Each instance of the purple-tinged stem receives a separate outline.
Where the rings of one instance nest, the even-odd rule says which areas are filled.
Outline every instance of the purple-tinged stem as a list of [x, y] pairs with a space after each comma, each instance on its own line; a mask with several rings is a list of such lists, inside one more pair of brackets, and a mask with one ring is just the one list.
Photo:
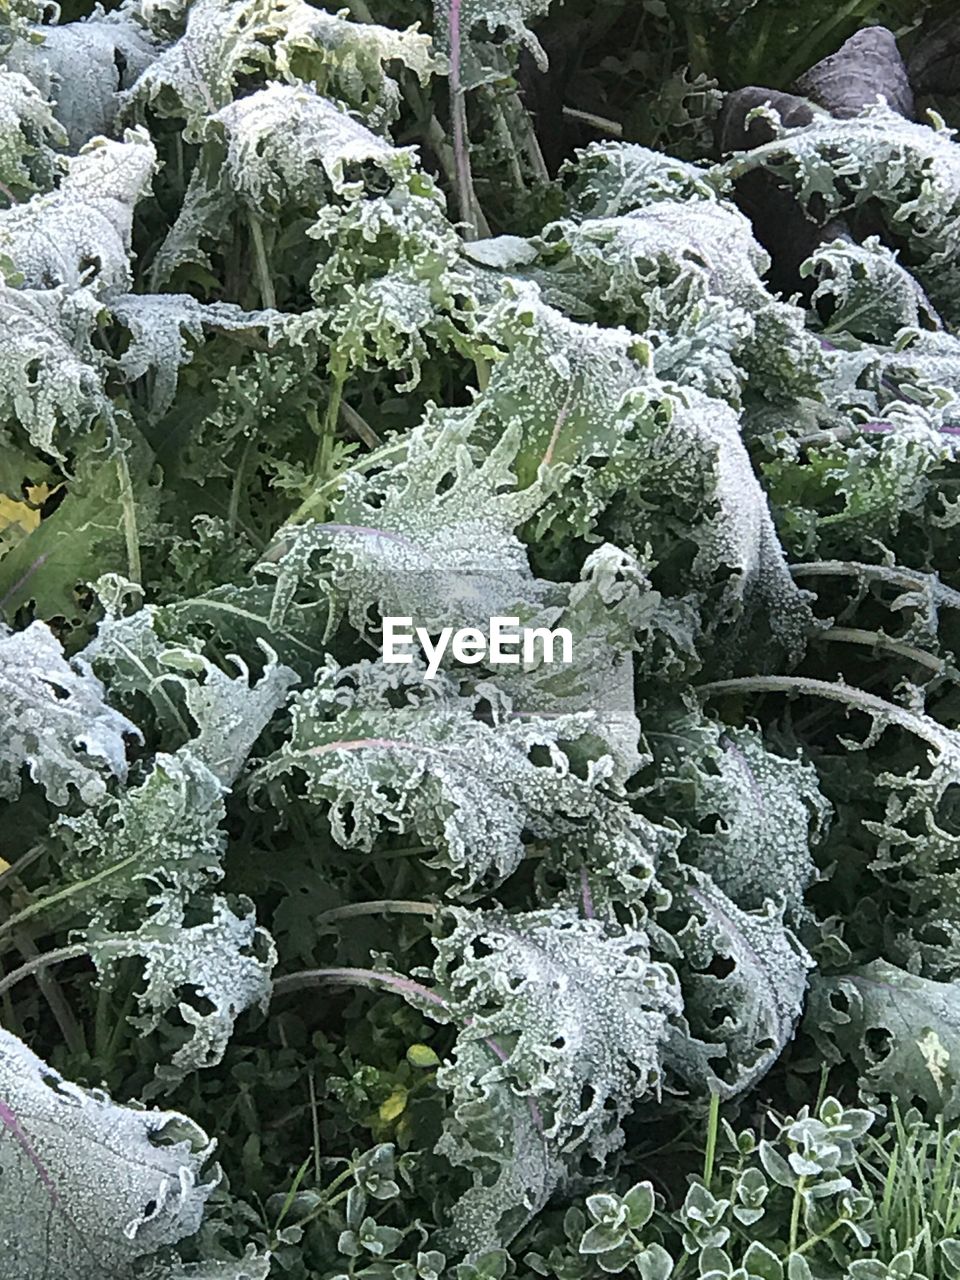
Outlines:
[[596, 917], [588, 875], [586, 867], [580, 867], [580, 873], [582, 905], [584, 917], [589, 920], [595, 919]]

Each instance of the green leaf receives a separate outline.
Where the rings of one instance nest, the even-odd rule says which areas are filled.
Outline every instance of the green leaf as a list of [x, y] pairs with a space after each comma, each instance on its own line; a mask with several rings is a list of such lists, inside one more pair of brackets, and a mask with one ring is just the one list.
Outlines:
[[473, 694], [461, 694], [457, 681], [441, 672], [429, 682], [418, 667], [365, 662], [341, 670], [331, 657], [319, 670], [315, 687], [292, 696], [292, 736], [256, 773], [253, 784], [259, 789], [278, 779], [303, 780], [303, 796], [310, 805], [326, 809], [333, 838], [341, 845], [370, 851], [381, 832], [415, 833], [435, 854], [435, 865], [447, 867], [467, 885], [491, 876], [501, 880], [515, 870], [524, 856], [523, 832], [544, 835], [565, 830], [565, 822], [600, 817], [602, 801], [598, 793], [613, 768], [609, 755], [593, 761], [582, 778], [570, 769], [567, 744], [592, 733], [593, 713], [514, 716], [510, 703], [490, 687]]
[[68, 662], [57, 639], [43, 622], [35, 622], [23, 631], [14, 633], [0, 623], [0, 797], [10, 800], [20, 793], [22, 769], [26, 766], [33, 780], [43, 787], [51, 803], [65, 807], [73, 787], [85, 803], [93, 806], [106, 795], [106, 775], [125, 779], [127, 766], [125, 738], [140, 739], [140, 729], [104, 701], [103, 685], [81, 661]]
[[821, 976], [813, 979], [807, 1019], [811, 1031], [829, 1058], [853, 1063], [860, 1073], [863, 1087], [874, 1093], [895, 1096], [905, 1105], [921, 1100], [935, 1113], [942, 1112], [948, 1120], [960, 1114], [957, 1068], [960, 1057], [960, 1005], [955, 984], [923, 978], [883, 961], [875, 961], [852, 972], [834, 977]]
[[192, 1235], [199, 1228], [205, 1205], [220, 1178], [217, 1169], [202, 1173], [213, 1145], [199, 1127], [179, 1113], [133, 1109], [113, 1103], [102, 1091], [87, 1092], [63, 1078], [7, 1030], [0, 1031], [0, 1144], [4, 1173], [0, 1191], [0, 1215], [6, 1224], [5, 1265], [18, 1280], [41, 1280], [53, 1273], [81, 1280], [101, 1280], [105, 1268], [123, 1275], [161, 1248]]

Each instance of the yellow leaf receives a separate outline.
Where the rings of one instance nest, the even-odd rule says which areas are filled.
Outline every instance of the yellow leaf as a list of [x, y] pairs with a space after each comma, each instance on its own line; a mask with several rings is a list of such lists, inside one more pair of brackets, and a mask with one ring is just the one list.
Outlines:
[[39, 508], [43, 505], [52, 494], [62, 488], [62, 483], [52, 487], [44, 482], [37, 485], [28, 485], [26, 490], [27, 496], [27, 500], [31, 506]]
[[407, 1100], [407, 1090], [401, 1086], [397, 1086], [391, 1094], [381, 1105], [379, 1109], [379, 1117], [384, 1123], [388, 1123], [398, 1118], [405, 1109]]
[[0, 493], [0, 531], [13, 527], [19, 528], [25, 533], [33, 532], [40, 524], [40, 511], [24, 502], [14, 500]]
[[440, 1061], [436, 1053], [429, 1046], [422, 1044], [413, 1044], [408, 1048], [406, 1056], [412, 1066], [420, 1068], [429, 1068], [438, 1066]]
[[0, 874], [1, 874], [9, 869], [11, 864], [5, 860], [1, 855], [0, 858]]

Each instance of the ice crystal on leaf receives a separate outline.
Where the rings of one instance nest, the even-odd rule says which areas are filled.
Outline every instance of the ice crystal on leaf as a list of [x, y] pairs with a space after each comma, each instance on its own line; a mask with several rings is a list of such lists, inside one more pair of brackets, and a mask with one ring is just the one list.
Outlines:
[[670, 968], [652, 960], [644, 932], [610, 927], [562, 909], [516, 913], [452, 909], [447, 914], [453, 925], [435, 939], [437, 958], [432, 969], [420, 975], [432, 977], [443, 996], [446, 1017], [434, 1001], [419, 1001], [415, 991], [406, 996], [432, 1018], [456, 1022], [458, 1035], [453, 1061], [441, 1069], [437, 1081], [453, 1092], [451, 1115], [437, 1151], [473, 1171], [474, 1184], [454, 1209], [452, 1233], [461, 1249], [480, 1249], [513, 1236], [585, 1154], [601, 1160], [623, 1142], [619, 1122], [640, 1097], [658, 1090], [661, 1079], [661, 1052], [670, 1018], [680, 1010], [676, 979]]
[[127, 772], [126, 740], [140, 737], [139, 729], [105, 702], [102, 684], [82, 662], [68, 662], [57, 639], [43, 622], [36, 622], [18, 633], [0, 626], [0, 795], [8, 799], [19, 795], [22, 769], [26, 766], [33, 780], [43, 787], [52, 803], [65, 806], [74, 787], [86, 804], [94, 804], [106, 793], [106, 774], [123, 779]]
[[155, 58], [158, 50], [149, 30], [136, 19], [129, 5], [109, 14], [98, 9], [82, 20], [59, 25], [36, 25], [7, 52], [4, 59], [9, 68], [26, 76], [45, 97], [53, 102], [55, 116], [64, 129], [72, 149], [77, 149], [97, 135], [114, 136], [122, 92], [129, 89]]
[[[674, 1030], [664, 1059], [689, 1087], [702, 1090], [705, 1084], [725, 1098], [743, 1092], [766, 1074], [793, 1035], [803, 1007], [808, 973], [814, 963], [784, 921], [783, 907], [768, 899], [760, 910], [746, 912], [729, 899], [705, 873], [690, 869], [686, 871], [687, 886], [677, 890], [677, 907], [689, 912], [688, 922], [674, 933], [677, 965], [683, 997], [683, 1030]], [[716, 976], [717, 961], [726, 976]]]
[[242, 898], [235, 912], [224, 897], [214, 896], [209, 905], [208, 918], [198, 923], [187, 923], [184, 909], [174, 898], [156, 898], [154, 911], [137, 929], [118, 933], [93, 925], [84, 941], [102, 977], [109, 980], [115, 966], [125, 958], [143, 961], [144, 988], [136, 994], [140, 1012], [133, 1021], [144, 1034], [158, 1029], [165, 1015], [174, 1012], [188, 1029], [187, 1039], [174, 1052], [169, 1064], [157, 1069], [165, 1082], [176, 1081], [190, 1071], [215, 1065], [221, 1061], [236, 1020], [243, 1011], [254, 1006], [266, 1007], [271, 993], [271, 975], [277, 956], [270, 934], [256, 926], [253, 902]]
[[71, 160], [56, 192], [34, 196], [29, 203], [0, 212], [0, 252], [12, 260], [26, 288], [51, 289], [64, 285], [73, 290], [86, 285], [99, 296], [128, 291], [131, 281], [129, 258], [134, 207], [145, 191], [157, 162], [154, 147], [145, 131], [127, 131], [122, 143], [96, 138]]
[[66, 138], [44, 97], [28, 78], [14, 70], [2, 70], [0, 74], [0, 179], [6, 186], [26, 193], [51, 185], [59, 167], [59, 160], [53, 149], [54, 145], [65, 142]]
[[69, 1082], [8, 1031], [0, 1030], [0, 1152], [3, 1164], [0, 1204], [5, 1265], [17, 1280], [41, 1280], [53, 1274], [77, 1280], [101, 1280], [105, 1273], [125, 1278], [135, 1276], [139, 1260], [189, 1236], [199, 1228], [206, 1203], [220, 1178], [216, 1170], [204, 1174], [204, 1167], [213, 1145], [199, 1127], [179, 1113], [136, 1109], [118, 1105], [100, 1090], [87, 1091]]
[[416, 833], [440, 866], [447, 867], [468, 884], [489, 878], [504, 879], [516, 869], [524, 855], [523, 831], [546, 835], [565, 817], [587, 819], [599, 808], [598, 790], [612, 773], [613, 759], [601, 754], [581, 777], [571, 769], [565, 745], [591, 733], [594, 713], [514, 716], [510, 704], [489, 690], [471, 695], [462, 694], [455, 679], [442, 673], [428, 683], [419, 667], [366, 662], [342, 670], [329, 658], [313, 688], [292, 696], [293, 735], [254, 775], [258, 786], [289, 776], [310, 804], [325, 808], [334, 839], [343, 846], [370, 850], [379, 834]]

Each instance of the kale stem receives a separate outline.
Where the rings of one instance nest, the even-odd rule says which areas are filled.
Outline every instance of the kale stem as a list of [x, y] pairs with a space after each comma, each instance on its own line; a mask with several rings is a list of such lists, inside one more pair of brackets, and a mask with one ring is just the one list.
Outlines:
[[137, 860], [137, 854], [132, 854], [119, 862], [111, 865], [82, 881], [70, 883], [63, 888], [32, 903], [0, 924], [0, 940], [18, 926], [34, 916], [44, 912], [57, 903], [65, 900], [125, 869]]
[[246, 442], [232, 480], [227, 516], [227, 524], [230, 537], [234, 536], [238, 521], [240, 497], [249, 457], [254, 445], [254, 439], [251, 433]]
[[[82, 1030], [60, 985], [52, 975], [44, 972], [37, 972], [38, 985], [63, 1037], [65, 1043], [71, 1054], [82, 1058], [86, 1052], [86, 1041]], [[39, 953], [33, 938], [26, 929], [15, 929], [13, 935], [18, 950], [26, 957], [32, 960], [38, 958]]]
[[5, 994], [22, 980], [40, 972], [53, 965], [88, 954], [88, 948], [82, 944], [74, 944], [62, 948], [41, 954], [26, 962], [17, 969], [0, 980], [0, 995]]
[[465, 239], [474, 240], [480, 234], [477, 215], [479, 204], [473, 186], [470, 162], [465, 92], [461, 82], [461, 6], [462, 0], [449, 0], [448, 18], [449, 26], [450, 61], [449, 77], [450, 103], [457, 196], [460, 218], [466, 224]]
[[384, 899], [372, 901], [352, 903], [322, 912], [313, 917], [313, 924], [329, 923], [337, 920], [377, 914], [401, 914], [433, 917], [438, 914], [439, 908], [430, 902], [395, 899]]
[[275, 310], [277, 305], [276, 296], [265, 248], [261, 224], [256, 215], [251, 212], [248, 217], [249, 228], [254, 255], [255, 265], [262, 306], [270, 310]]
[[314, 480], [322, 480], [327, 474], [334, 440], [345, 381], [345, 374], [335, 370], [331, 375], [331, 383], [328, 404], [320, 429], [313, 467]]
[[139, 587], [142, 582], [142, 571], [135, 502], [132, 483], [125, 453], [119, 447], [115, 456], [123, 518], [123, 526], [125, 538], [130, 580]]
[[737, 678], [709, 683], [699, 686], [698, 693], [706, 695], [717, 693], [792, 693], [825, 698], [864, 712], [883, 725], [894, 725], [930, 744], [940, 755], [958, 751], [956, 732], [940, 724], [927, 715], [918, 713], [852, 686], [803, 677], [781, 676], [755, 676]]
[[[321, 484], [305, 499], [288, 520], [288, 524], [296, 524], [313, 517], [314, 510], [319, 506], [326, 495], [336, 491], [343, 483], [344, 472]], [[361, 474], [383, 459], [408, 447], [408, 440], [400, 439], [363, 459], [350, 469]]]
[[817, 639], [864, 645], [895, 654], [909, 661], [925, 667], [939, 675], [944, 673], [945, 662], [936, 656], [887, 636], [880, 632], [855, 628], [831, 627], [816, 635]]
[[[298, 990], [314, 985], [360, 985], [374, 990], [381, 984], [402, 994], [413, 994], [448, 1012], [450, 1007], [443, 998], [429, 988], [411, 979], [382, 971], [345, 967], [332, 967], [301, 971], [286, 975], [274, 981], [273, 986], [274, 996]], [[0, 982], [0, 995], [4, 988]]]

